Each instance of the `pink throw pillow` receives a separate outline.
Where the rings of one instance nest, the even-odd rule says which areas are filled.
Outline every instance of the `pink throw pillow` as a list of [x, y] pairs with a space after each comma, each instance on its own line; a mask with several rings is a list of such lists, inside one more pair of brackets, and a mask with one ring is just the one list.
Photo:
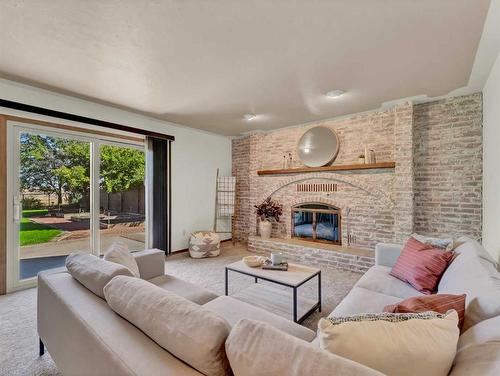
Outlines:
[[410, 237], [406, 243], [402, 251], [390, 273], [393, 276], [411, 285], [417, 290], [425, 294], [430, 294], [434, 292], [442, 275], [453, 258], [454, 252], [436, 248], [429, 244], [422, 243], [411, 237]]
[[386, 306], [383, 311], [393, 313], [416, 313], [432, 311], [444, 314], [453, 309], [457, 312], [459, 319], [458, 327], [461, 331], [463, 325], [465, 312], [465, 306], [466, 294], [459, 295], [445, 294], [436, 294], [434, 295], [430, 295], [414, 297], [411, 297], [398, 303]]

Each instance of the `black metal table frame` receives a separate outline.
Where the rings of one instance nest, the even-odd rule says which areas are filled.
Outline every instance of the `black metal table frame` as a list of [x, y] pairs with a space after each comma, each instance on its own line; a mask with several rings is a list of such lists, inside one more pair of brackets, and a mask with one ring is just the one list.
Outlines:
[[[228, 272], [231, 271], [249, 276], [254, 277], [256, 284], [259, 279], [280, 285], [288, 287], [293, 289], [293, 321], [300, 324], [310, 315], [317, 309], [321, 313], [321, 306], [322, 302], [321, 297], [321, 271], [319, 270], [315, 273], [297, 285], [292, 285], [274, 280], [264, 277], [256, 276], [253, 274], [239, 270], [226, 266], [225, 269], [225, 295], [228, 296], [229, 284]], [[297, 292], [298, 288], [315, 277], [319, 278], [318, 279], [318, 301], [303, 315], [299, 318], [297, 318], [298, 300]]]

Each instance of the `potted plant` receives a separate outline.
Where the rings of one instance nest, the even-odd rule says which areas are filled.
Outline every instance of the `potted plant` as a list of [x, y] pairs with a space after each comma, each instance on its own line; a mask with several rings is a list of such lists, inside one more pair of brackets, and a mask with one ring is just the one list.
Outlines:
[[360, 164], [364, 164], [365, 162], [365, 155], [362, 153], [358, 155], [358, 161]]
[[255, 205], [255, 213], [260, 217], [259, 228], [260, 236], [263, 238], [270, 238], [271, 236], [272, 222], [279, 222], [280, 217], [282, 214], [282, 205], [268, 197], [264, 202], [259, 205]]

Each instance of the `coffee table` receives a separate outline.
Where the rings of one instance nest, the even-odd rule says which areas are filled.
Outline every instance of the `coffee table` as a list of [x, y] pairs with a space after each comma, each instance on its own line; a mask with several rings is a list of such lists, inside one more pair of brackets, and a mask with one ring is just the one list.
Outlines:
[[[306, 266], [292, 263], [288, 263], [288, 271], [280, 271], [263, 269], [260, 267], [253, 268], [248, 266], [241, 260], [225, 266], [225, 295], [228, 295], [229, 287], [229, 271], [238, 273], [254, 277], [255, 283], [258, 283], [259, 280], [263, 280], [293, 289], [293, 321], [297, 323], [301, 323], [317, 309], [321, 313], [321, 270], [316, 268]], [[300, 317], [298, 317], [298, 305], [297, 292], [298, 288], [313, 278], [317, 278], [318, 284], [318, 294], [317, 299], [307, 311]]]

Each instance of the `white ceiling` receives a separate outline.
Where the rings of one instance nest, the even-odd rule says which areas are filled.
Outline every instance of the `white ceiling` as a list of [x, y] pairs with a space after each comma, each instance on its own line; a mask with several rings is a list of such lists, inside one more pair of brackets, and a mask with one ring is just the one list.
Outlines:
[[[120, 0], [2, 0], [0, 4], [0, 76], [110, 104], [173, 122], [227, 135], [233, 135], [257, 129], [272, 129], [379, 108], [383, 103], [414, 96], [441, 96], [467, 85], [488, 9], [489, 0], [255, 0], [212, 1], [196, 0]], [[338, 99], [327, 99], [324, 94], [331, 89], [344, 89], [347, 93]], [[250, 112], [258, 115], [254, 121], [244, 121], [242, 115]]]

